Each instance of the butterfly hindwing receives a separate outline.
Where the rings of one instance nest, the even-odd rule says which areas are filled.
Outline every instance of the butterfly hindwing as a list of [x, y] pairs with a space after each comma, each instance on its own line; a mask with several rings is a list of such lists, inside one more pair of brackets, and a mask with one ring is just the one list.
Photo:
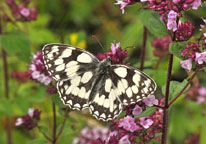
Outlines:
[[70, 79], [60, 81], [57, 83], [57, 87], [60, 97], [64, 104], [69, 106], [71, 109], [75, 109], [80, 110], [84, 109], [88, 107], [88, 101], [92, 88], [95, 78], [93, 69], [89, 70], [91, 71], [85, 71], [78, 75], [77, 75]]
[[116, 88], [117, 94], [119, 97], [119, 98], [123, 104], [124, 105], [135, 103], [143, 99], [153, 93], [156, 89], [156, 85], [154, 81], [148, 76], [142, 72], [132, 67], [130, 67], [125, 65], [115, 64], [117, 65], [112, 65], [111, 68], [110, 75], [114, 84]]
[[122, 103], [121, 103], [117, 94], [111, 78], [110, 79], [109, 75], [104, 75], [99, 81], [96, 87], [97, 88], [96, 93], [93, 100], [90, 102], [89, 103], [89, 107], [91, 114], [97, 118], [97, 119], [105, 121], [111, 120], [118, 116], [121, 113], [122, 109]]
[[50, 75], [57, 81], [66, 79], [71, 78], [73, 77], [86, 68], [91, 69], [96, 66], [99, 62], [99, 60], [92, 54], [86, 51], [79, 48], [67, 45], [61, 44], [49, 44], [44, 46], [42, 51], [43, 53], [43, 57], [45, 65]]

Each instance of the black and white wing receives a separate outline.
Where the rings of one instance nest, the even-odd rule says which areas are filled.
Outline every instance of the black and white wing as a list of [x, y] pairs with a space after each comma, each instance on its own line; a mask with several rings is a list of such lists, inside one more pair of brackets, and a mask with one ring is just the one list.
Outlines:
[[97, 118], [97, 119], [105, 121], [111, 120], [118, 116], [121, 112], [122, 110], [122, 106], [123, 106], [119, 98], [119, 96], [114, 85], [113, 84], [112, 79], [109, 74], [104, 74], [98, 81], [98, 83], [96, 87], [96, 95], [95, 95], [93, 100], [89, 102], [89, 107], [91, 114]]
[[153, 79], [148, 76], [144, 73], [132, 67], [131, 67], [124, 65], [116, 64], [118, 65], [112, 65], [111, 67], [110, 76], [116, 89], [115, 89], [118, 96], [123, 105], [127, 105], [130, 104], [135, 103], [147, 97], [151, 94], [153, 94], [156, 89], [156, 84]]
[[69, 106], [70, 108], [74, 109], [81, 110], [88, 107], [87, 101], [91, 91], [93, 84], [95, 76], [95, 71], [99, 62], [99, 61], [95, 56], [88, 52], [79, 48], [74, 47], [72, 46], [61, 44], [47, 44], [49, 45], [45, 45], [42, 51], [43, 53], [43, 57], [45, 65], [49, 73], [54, 79], [58, 81], [57, 86], [58, 92], [64, 104]]
[[49, 73], [54, 79], [58, 81], [61, 80], [69, 79], [75, 76], [80, 73], [84, 72], [86, 69], [90, 69], [91, 68], [96, 67], [99, 62], [99, 60], [92, 54], [87, 51], [83, 50], [79, 48], [67, 45], [61, 44], [48, 44], [44, 46], [42, 50], [43, 54], [43, 59], [46, 67]]
[[93, 99], [89, 104], [90, 111], [97, 119], [105, 121], [111, 120], [118, 116], [121, 113], [123, 105], [126, 105], [138, 102], [151, 94], [156, 90], [156, 85], [154, 81], [148, 76], [142, 72], [132, 67], [127, 66], [123, 65], [111, 65], [111, 68], [108, 73], [103, 76], [99, 80], [97, 88], [97, 92]]

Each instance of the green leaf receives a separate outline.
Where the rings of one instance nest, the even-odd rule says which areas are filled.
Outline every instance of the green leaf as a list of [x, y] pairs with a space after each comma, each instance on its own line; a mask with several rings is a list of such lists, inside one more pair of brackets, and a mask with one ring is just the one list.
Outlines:
[[135, 118], [138, 118], [148, 116], [152, 114], [156, 111], [157, 107], [147, 107], [145, 111], [144, 111], [139, 115], [135, 116]]
[[64, 105], [60, 98], [58, 94], [54, 94], [50, 96], [52, 97], [51, 98], [54, 103], [59, 107], [64, 107]]
[[4, 99], [2, 100], [1, 101], [0, 108], [0, 112], [6, 115], [11, 116], [12, 116], [13, 113], [12, 104], [9, 100], [5, 99]]
[[[175, 97], [182, 89], [187, 83], [188, 81], [185, 79], [183, 82], [173, 81], [170, 82], [170, 86], [169, 97], [171, 99]], [[165, 94], [166, 85], [165, 84], [162, 88], [162, 93]], [[189, 85], [184, 91], [183, 93], [187, 91], [189, 89]]]
[[30, 46], [28, 38], [22, 33], [19, 31], [15, 30], [0, 36], [0, 38], [1, 46], [6, 50], [8, 54], [15, 55], [17, 55], [21, 60], [28, 61], [30, 60]]
[[23, 97], [19, 95], [20, 96], [17, 96], [14, 98], [14, 102], [17, 106], [22, 112], [23, 113], [27, 113], [29, 106], [29, 102], [23, 98]]
[[40, 133], [44, 134], [48, 134], [49, 131], [47, 127], [43, 126], [39, 126], [38, 128]]
[[150, 32], [156, 36], [161, 37], [159, 36], [163, 36], [167, 34], [168, 34], [166, 27], [163, 21], [160, 20], [160, 15], [156, 12], [154, 12], [150, 10], [143, 10], [140, 15], [140, 18], [142, 22], [147, 28]]
[[170, 52], [174, 55], [179, 58], [182, 58], [181, 53], [184, 48], [185, 50], [186, 44], [183, 42], [177, 42], [179, 43], [175, 42], [171, 42], [169, 48]]

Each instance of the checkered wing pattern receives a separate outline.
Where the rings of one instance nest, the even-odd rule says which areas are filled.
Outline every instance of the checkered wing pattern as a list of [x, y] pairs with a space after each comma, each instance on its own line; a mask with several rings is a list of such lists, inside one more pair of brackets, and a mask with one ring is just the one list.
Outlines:
[[148, 76], [144, 73], [132, 67], [126, 66], [127, 65], [122, 65], [116, 64], [118, 65], [112, 65], [111, 68], [110, 72], [110, 76], [112, 79], [115, 90], [119, 98], [123, 105], [127, 105], [130, 104], [135, 103], [147, 97], [151, 94], [153, 94], [156, 89], [156, 84], [153, 79]]
[[79, 48], [67, 45], [59, 44], [47, 44], [49, 45], [45, 45], [42, 50], [43, 54], [43, 59], [46, 67], [49, 73], [54, 79], [58, 81], [61, 80], [69, 79], [74, 77], [80, 73], [85, 72], [86, 69], [91, 69], [96, 68], [99, 61], [95, 56], [88, 52]]

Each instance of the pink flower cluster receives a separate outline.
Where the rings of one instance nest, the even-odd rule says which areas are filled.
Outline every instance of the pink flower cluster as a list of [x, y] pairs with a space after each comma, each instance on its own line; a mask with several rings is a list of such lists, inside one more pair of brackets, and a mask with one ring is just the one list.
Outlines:
[[[206, 47], [206, 33], [203, 33], [200, 39], [200, 40], [204, 41], [202, 43], [202, 49], [203, 51], [200, 50], [200, 45], [196, 43], [193, 43], [189, 42], [186, 47], [181, 53], [182, 57], [185, 58], [187, 59], [180, 62], [182, 67], [185, 69], [189, 70], [189, 72], [192, 68], [192, 61], [195, 61], [198, 65], [202, 65], [202, 64], [206, 63], [206, 51], [204, 51]], [[202, 31], [204, 29], [205, 25], [200, 25], [200, 31]], [[206, 21], [204, 18], [203, 20], [206, 25]]]
[[126, 58], [128, 54], [127, 50], [123, 51], [120, 46], [120, 41], [119, 43], [115, 43], [117, 44], [113, 43], [111, 44], [111, 48], [110, 52], [106, 52], [103, 54], [98, 54], [97, 57], [101, 60], [106, 59], [109, 55], [111, 58], [111, 60], [113, 64], [126, 64], [125, 59]]
[[152, 40], [151, 44], [155, 49], [153, 50], [153, 54], [156, 56], [161, 58], [165, 56], [169, 51], [169, 46], [171, 42], [171, 40], [169, 36], [166, 36], [162, 38], [156, 38], [153, 40]]
[[52, 81], [53, 80], [46, 70], [43, 60], [42, 51], [40, 51], [35, 55], [33, 56], [32, 63], [30, 66], [29, 71], [30, 76], [32, 79], [44, 84], [45, 85], [47, 85], [45, 86], [49, 85]]
[[29, 78], [29, 73], [28, 72], [24, 72], [14, 71], [11, 73], [12, 78], [16, 79], [17, 81], [21, 83], [26, 82]]
[[22, 116], [22, 117], [16, 119], [16, 123], [15, 124], [16, 126], [20, 126], [23, 125], [25, 129], [30, 130], [37, 126], [37, 122], [41, 119], [40, 118], [41, 111], [38, 110], [33, 108], [29, 108], [28, 111], [28, 113], [27, 114]]
[[9, 7], [11, 11], [14, 18], [18, 21], [29, 21], [36, 20], [37, 14], [37, 9], [35, 8], [28, 8], [28, 6], [31, 1], [29, 0], [22, 0], [17, 4], [16, 0], [6, 0], [6, 3]]
[[195, 83], [190, 89], [187, 93], [189, 97], [189, 98], [197, 102], [197, 104], [202, 104], [200, 103], [206, 102], [206, 88], [201, 86], [200, 85], [199, 83]]
[[82, 129], [80, 136], [74, 139], [72, 143], [73, 144], [99, 144], [98, 142], [105, 141], [106, 141], [109, 136], [110, 132], [109, 128], [104, 127], [102, 128], [94, 128], [90, 130], [88, 127], [84, 127], [86, 128]]
[[159, 138], [155, 136], [156, 133], [160, 133], [161, 132], [162, 124], [162, 112], [164, 112], [160, 109], [157, 109], [152, 115], [144, 117], [138, 118], [134, 118], [128, 115], [125, 117], [114, 123], [113, 129], [114, 129], [116, 133], [115, 137], [112, 137], [110, 136], [107, 141], [109, 142], [114, 141], [117, 143], [119, 143], [124, 140], [125, 141], [129, 144], [137, 144], [136, 140], [138, 136], [141, 140], [142, 141], [137, 143], [139, 144], [143, 144], [144, 142], [148, 142], [153, 139], [155, 139], [159, 140]]

